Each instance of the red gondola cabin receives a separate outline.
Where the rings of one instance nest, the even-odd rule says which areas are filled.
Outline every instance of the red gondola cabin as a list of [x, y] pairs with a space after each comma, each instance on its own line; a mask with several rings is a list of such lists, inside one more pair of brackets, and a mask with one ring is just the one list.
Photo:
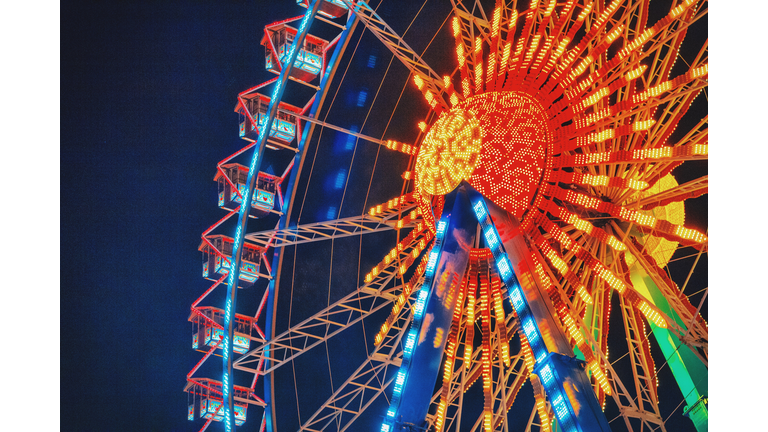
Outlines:
[[[257, 141], [260, 130], [266, 122], [270, 98], [258, 93], [254, 93], [242, 96], [243, 103], [238, 102], [235, 108], [235, 112], [239, 113], [240, 137], [249, 141], [253, 142]], [[287, 111], [300, 113], [301, 109], [288, 103], [280, 102], [279, 107], [271, 128], [267, 147], [276, 149], [275, 145], [270, 145], [269, 141], [277, 141], [277, 144], [288, 145], [293, 142], [296, 136], [297, 117], [283, 111]]]
[[[228, 274], [229, 272], [234, 243], [233, 238], [221, 235], [210, 235], [205, 238], [200, 245], [199, 249], [203, 254], [203, 277], [210, 280], [215, 281], [222, 275]], [[261, 258], [262, 248], [245, 242], [244, 241], [242, 250], [240, 271], [239, 278], [241, 282], [238, 286], [242, 288], [252, 285], [259, 277], [259, 271]]]
[[[233, 163], [234, 164], [226, 164], [221, 167], [226, 176], [219, 170], [214, 178], [218, 185], [218, 205], [223, 208], [231, 210], [241, 204], [247, 182], [248, 168], [242, 165]], [[258, 218], [265, 216], [271, 212], [274, 208], [277, 191], [281, 178], [264, 172], [259, 172], [256, 187], [254, 191], [251, 203], [251, 210], [250, 214]]]
[[[283, 23], [276, 23], [265, 27], [265, 35], [260, 43], [265, 47], [266, 69], [279, 74], [287, 58], [297, 32], [295, 28]], [[324, 48], [328, 46], [329, 41], [307, 34], [296, 58], [290, 75], [297, 79], [308, 83], [318, 76], [324, 66], [325, 58]]]

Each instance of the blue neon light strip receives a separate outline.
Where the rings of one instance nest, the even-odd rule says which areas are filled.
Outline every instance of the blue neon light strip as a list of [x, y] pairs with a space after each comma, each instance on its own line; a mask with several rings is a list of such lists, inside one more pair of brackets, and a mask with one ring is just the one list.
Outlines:
[[[305, 50], [300, 50], [294, 63], [294, 67], [305, 71], [311, 74], [316, 75], [320, 72], [322, 63], [321, 59], [318, 55]], [[278, 49], [279, 60], [281, 64], [285, 65], [287, 60], [286, 56], [284, 53], [284, 47], [282, 46]], [[266, 69], [274, 69], [271, 59], [271, 56], [267, 56]]]
[[445, 231], [448, 224], [448, 215], [439, 221], [434, 245], [430, 253], [429, 263], [426, 268], [424, 276], [424, 280], [418, 294], [417, 302], [414, 306], [414, 315], [409, 332], [406, 338], [401, 366], [396, 377], [391, 403], [381, 428], [381, 432], [389, 432], [393, 429], [396, 415], [400, 402], [400, 396], [407, 380], [410, 363], [416, 342], [417, 333], [422, 321], [423, 313], [425, 306], [434, 277], [436, 265], [442, 251], [442, 247]]
[[562, 381], [555, 376], [556, 372], [551, 366], [549, 362], [545, 362], [537, 368], [537, 374], [540, 378], [551, 403], [561, 429], [565, 432], [578, 432], [580, 430], [575, 421], [568, 401], [557, 382]]
[[572, 408], [569, 401], [563, 394], [561, 387], [562, 380], [558, 380], [551, 365], [551, 358], [542, 337], [534, 316], [515, 274], [507, 254], [504, 250], [497, 231], [490, 218], [484, 199], [478, 195], [472, 207], [483, 231], [487, 246], [491, 251], [499, 273], [507, 291], [507, 295], [517, 314], [536, 361], [539, 376], [543, 382], [546, 392], [553, 407], [560, 426], [564, 432], [576, 432], [580, 431], [575, 420]]
[[257, 176], [260, 169], [261, 157], [266, 145], [266, 139], [276, 117], [278, 105], [284, 91], [296, 57], [298, 47], [303, 44], [307, 31], [307, 27], [314, 17], [320, 6], [322, 0], [314, 0], [302, 20], [288, 55], [288, 64], [281, 72], [274, 88], [267, 113], [268, 116], [263, 128], [261, 128], [248, 173], [247, 185], [238, 217], [238, 223], [234, 241], [232, 257], [233, 265], [229, 276], [225, 314], [224, 318], [226, 332], [223, 342], [223, 368], [222, 391], [225, 418], [224, 422], [226, 431], [230, 432], [233, 427], [234, 419], [231, 411], [233, 403], [232, 384], [229, 379], [233, 368], [230, 352], [232, 350], [230, 340], [234, 331], [232, 320], [234, 313], [238, 281], [240, 272], [241, 246], [244, 236], [244, 226], [247, 221], [252, 201], [251, 190], [255, 189]]
[[[325, 91], [335, 74], [338, 64], [338, 60], [345, 49], [349, 40], [350, 35], [358, 20], [357, 15], [353, 14], [348, 14], [345, 28], [340, 34], [335, 48], [331, 57], [326, 66], [326, 70], [320, 76], [319, 90], [309, 113], [309, 117], [315, 117], [320, 110], [325, 99]], [[305, 127], [297, 142], [298, 146], [296, 154], [293, 159], [294, 167], [291, 171], [281, 209], [286, 216], [280, 218], [277, 229], [283, 229], [287, 226], [293, 203], [293, 198], [297, 185], [297, 178], [303, 164], [305, 154], [303, 150], [314, 126]], [[274, 332], [273, 328], [275, 319], [274, 302], [277, 277], [269, 281], [268, 287], [269, 293], [267, 305], [266, 324], [265, 333], [270, 339]], [[268, 407], [265, 411], [266, 432], [272, 432], [273, 405], [271, 396], [272, 390], [272, 378], [270, 374], [263, 376], [264, 399]], [[283, 257], [282, 248], [277, 248], [274, 253], [272, 259], [272, 268], [279, 268]], [[268, 344], [265, 350], [265, 368], [270, 368], [270, 349]]]
[[510, 261], [500, 241], [498, 233], [489, 216], [485, 202], [481, 196], [477, 196], [473, 205], [473, 209], [481, 226], [488, 247], [491, 251], [499, 274], [507, 290], [507, 294], [520, 320], [521, 326], [527, 338], [537, 362], [541, 361], [547, 356], [548, 352], [529, 306], [514, 272]]

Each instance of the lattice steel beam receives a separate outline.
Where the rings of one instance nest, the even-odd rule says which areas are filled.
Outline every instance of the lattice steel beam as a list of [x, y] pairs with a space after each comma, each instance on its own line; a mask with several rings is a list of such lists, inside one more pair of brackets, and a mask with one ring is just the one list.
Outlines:
[[[658, 419], [640, 411], [636, 403], [635, 399], [630, 393], [613, 368], [607, 357], [600, 347], [591, 331], [587, 331], [584, 335], [587, 340], [587, 344], [593, 348], [594, 354], [598, 359], [600, 366], [604, 368], [611, 388], [611, 397], [618, 407], [620, 414], [623, 418], [627, 427], [630, 432], [634, 430], [630, 422], [630, 418], [639, 418], [643, 423], [643, 431], [646, 427], [650, 430], [654, 430]], [[580, 327], [588, 329], [581, 317], [577, 315], [574, 319]], [[566, 297], [564, 301], [569, 304], [570, 302]], [[572, 304], [569, 308], [573, 310]]]
[[[464, 360], [463, 351], [460, 347], [465, 345], [457, 344], [457, 352], [454, 361], [445, 413], [445, 418], [443, 431], [450, 430], [454, 421], [459, 417], [459, 423], [461, 413], [459, 409], [463, 401], [463, 394], [474, 382], [481, 375], [482, 364], [481, 359], [483, 350], [481, 345], [473, 349], [470, 361], [470, 368], [468, 368]], [[431, 398], [429, 412], [436, 413], [440, 401], [441, 389], [438, 389]], [[466, 336], [467, 317], [466, 312], [462, 318], [460, 326], [461, 330], [458, 336], [457, 341], [465, 340]], [[431, 424], [434, 424], [434, 415], [429, 415], [428, 419]], [[478, 311], [477, 317], [479, 317], [479, 307], [475, 307]]]
[[402, 360], [402, 354], [401, 341], [409, 327], [411, 316], [409, 307], [404, 306], [384, 339], [355, 371], [313, 415], [301, 428], [300, 431], [322, 431], [329, 427], [339, 431], [346, 431], [359, 416], [363, 412], [390, 386], [395, 377], [395, 373], [389, 373], [390, 368], [398, 369]]
[[635, 203], [630, 204], [630, 206], [636, 205], [641, 207], [646, 210], [660, 205], [665, 205], [671, 202], [679, 201], [700, 196], [708, 192], [708, 175], [699, 178], [647, 197], [639, 200]]
[[344, 431], [381, 395], [394, 379], [394, 374], [387, 380], [383, 381], [391, 367], [398, 368], [391, 362], [382, 362], [369, 357], [342, 387], [344, 392], [337, 391], [313, 416], [308, 422], [299, 429], [300, 431], [315, 432], [323, 431], [330, 427], [334, 430]]
[[[467, 370], [462, 354], [456, 356], [452, 375], [443, 431], [455, 430], [459, 432], [461, 424], [461, 416], [460, 407], [463, 395], [476, 381], [481, 380], [482, 368], [482, 346], [478, 346], [473, 351], [471, 358], [471, 367]], [[527, 379], [528, 375], [523, 364], [518, 365], [523, 359], [522, 351], [511, 357], [510, 367], [505, 369], [505, 377], [508, 389], [521, 387], [523, 381]], [[507, 340], [511, 339], [517, 332], [519, 328], [519, 322], [516, 315], [508, 314], [506, 324]], [[498, 409], [495, 417], [500, 417], [502, 394], [498, 384], [494, 391], [495, 400], [494, 404]], [[435, 412], [439, 403], [440, 391], [438, 390], [431, 399], [430, 412]], [[492, 352], [498, 353], [500, 338], [493, 336], [491, 344]], [[466, 314], [462, 320], [462, 331], [459, 340], [464, 338], [466, 319]], [[511, 404], [513, 400], [511, 393], [506, 395], [507, 405]], [[493, 364], [494, 370], [498, 371], [498, 364], [495, 360]], [[479, 304], [475, 317], [480, 318]], [[481, 412], [479, 419], [481, 429], [483, 416]], [[509, 381], [514, 373], [513, 381]], [[506, 408], [502, 411], [506, 414]]]
[[[494, 381], [493, 396], [494, 398], [493, 426], [492, 430], [498, 430], [501, 425], [505, 422], [507, 411], [512, 405], [517, 392], [528, 378], [528, 373], [523, 361], [523, 353], [521, 352], [511, 358], [512, 362], [510, 368], [503, 368], [503, 379], [504, 385], [501, 385], [502, 371], [498, 364], [495, 360], [492, 366], [495, 375], [497, 375]], [[481, 432], [484, 426], [483, 422], [485, 417], [482, 411], [469, 431]], [[456, 424], [457, 430], [460, 425]], [[516, 367], [519, 362], [519, 368]]]
[[[270, 373], [284, 364], [335, 336], [344, 330], [357, 323], [369, 315], [381, 309], [395, 299], [402, 286], [398, 286], [379, 292], [371, 292], [362, 289], [356, 290], [339, 301], [266, 343], [249, 352], [235, 362], [235, 368], [262, 375]], [[270, 360], [270, 368], [260, 371], [248, 365], [257, 363], [263, 359]]]
[[[418, 237], [404, 247], [399, 254], [399, 258], [392, 261], [370, 282], [362, 286], [335, 303], [262, 345], [248, 352], [234, 362], [234, 368], [260, 375], [266, 375], [288, 362], [340, 333], [395, 300], [402, 288], [402, 284], [386, 288], [396, 275], [399, 261], [408, 257], [412, 250], [419, 242]], [[263, 359], [269, 360], [269, 367], [259, 370], [251, 366], [259, 363]]]
[[295, 113], [295, 112], [287, 110], [279, 110], [282, 112], [290, 115], [302, 120], [324, 127], [341, 132], [348, 135], [354, 136], [361, 139], [377, 144], [381, 145], [385, 145], [386, 142], [381, 140], [340, 127], [314, 118]]
[[432, 92], [438, 104], [445, 110], [450, 109], [443, 97], [444, 89], [444, 84], [440, 76], [428, 65], [424, 61], [375, 11], [364, 0], [341, 0], [360, 20], [365, 26], [370, 31], [415, 75], [420, 76], [428, 90]]
[[526, 427], [523, 432], [531, 432], [533, 431], [532, 427], [535, 426], [539, 426], [539, 430], [541, 430], [541, 424], [535, 422], [536, 417], [537, 419], [537, 414], [538, 414], [536, 405], [534, 404], [531, 411]]
[[[487, 30], [491, 28], [488, 18], [480, 1], [476, 0], [473, 3], [473, 11], [469, 11], [461, 0], [451, 0], [454, 14], [461, 19], [465, 20], [466, 22], [471, 23], [482, 29]], [[481, 17], [476, 16], [474, 12], [479, 10]]]
[[[482, 346], [478, 346], [473, 352], [471, 356], [471, 369], [467, 370], [463, 360], [463, 356], [457, 355], [456, 360], [454, 364], [455, 368], [451, 380], [451, 390], [449, 396], [449, 401], [446, 405], [446, 415], [444, 423], [444, 431], [450, 431], [452, 428], [458, 432], [461, 420], [461, 413], [459, 409], [463, 402], [463, 393], [471, 387], [480, 376], [482, 372]], [[432, 396], [430, 411], [435, 411], [439, 401], [440, 392], [438, 391]]]
[[[669, 327], [684, 344], [688, 345], [695, 354], [699, 355], [696, 346], [701, 347], [706, 354], [708, 351], [708, 329], [702, 326], [698, 320], [694, 319], [694, 315], [682, 303], [678, 296], [677, 288], [669, 286], [664, 280], [660, 278], [653, 267], [656, 263], [649, 263], [643, 256], [640, 250], [638, 250], [632, 242], [625, 242], [629, 252], [635, 257], [648, 276], [652, 279], [669, 303], [672, 309], [688, 327], [684, 328], [679, 327], [675, 320], [660, 312], [664, 317]], [[612, 222], [613, 229], [624, 238], [626, 235], [618, 226], [615, 222]], [[705, 358], [701, 358], [704, 363], [708, 363]]]
[[[490, 25], [485, 17], [485, 12], [479, 2], [475, 0], [473, 11], [479, 10], [483, 18], [479, 18], [467, 9], [461, 1], [451, 0], [454, 15], [460, 22], [461, 41], [463, 46], [464, 60], [467, 66], [466, 72], [470, 82], [475, 82], [475, 58], [472, 47], [476, 37], [482, 37], [484, 41], [490, 44], [489, 32], [484, 30], [490, 29]], [[476, 32], [476, 28], [480, 30]]]
[[[278, 248], [293, 245], [378, 232], [391, 230], [396, 228], [397, 218], [397, 212], [382, 217], [366, 215], [302, 225], [281, 229], [276, 229], [247, 234], [245, 238], [250, 242], [264, 247], [268, 246]], [[421, 219], [403, 225], [402, 229], [415, 226]], [[414, 204], [403, 207], [403, 214], [416, 207]]]
[[652, 419], [657, 423], [663, 432], [665, 430], [658, 405], [658, 396], [656, 390], [656, 380], [654, 375], [655, 371], [643, 347], [647, 347], [647, 336], [642, 330], [641, 323], [638, 322], [634, 308], [630, 302], [619, 296], [628, 349], [637, 397], [638, 412]]
[[[495, 361], [493, 365], [493, 369], [497, 375], [493, 392], [494, 399], [493, 430], [498, 430], [506, 421], [507, 412], [513, 404], [519, 390], [529, 376], [525, 367], [522, 363], [523, 357], [523, 353], [519, 353], [511, 358], [512, 364], [510, 368], [504, 368], [503, 379], [504, 385], [502, 385], [501, 376], [501, 370]], [[481, 412], [470, 430], [479, 432], [483, 430], [483, 413]], [[459, 431], [459, 425], [457, 422], [455, 431]], [[515, 367], [517, 363], [521, 363], [519, 368]]]

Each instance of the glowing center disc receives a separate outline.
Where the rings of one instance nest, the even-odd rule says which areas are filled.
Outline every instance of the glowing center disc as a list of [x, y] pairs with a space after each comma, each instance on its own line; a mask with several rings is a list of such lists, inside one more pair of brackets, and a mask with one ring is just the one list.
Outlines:
[[461, 109], [454, 109], [441, 116], [431, 128], [422, 142], [415, 166], [417, 184], [421, 191], [433, 195], [444, 195], [456, 188], [463, 179], [469, 179], [477, 164], [482, 146], [481, 141], [481, 131], [479, 123], [472, 112]]
[[421, 146], [416, 165], [416, 184], [422, 194], [442, 195], [454, 190], [464, 178], [488, 199], [520, 218], [531, 205], [542, 177], [545, 164], [546, 150], [552, 142], [552, 134], [547, 119], [547, 115], [539, 102], [525, 93], [517, 92], [490, 92], [471, 97], [440, 117], [430, 130]]

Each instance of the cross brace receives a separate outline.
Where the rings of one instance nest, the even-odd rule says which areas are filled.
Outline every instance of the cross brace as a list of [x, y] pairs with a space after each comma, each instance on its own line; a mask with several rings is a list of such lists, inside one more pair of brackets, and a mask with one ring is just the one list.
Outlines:
[[428, 90], [432, 92], [438, 104], [445, 110], [451, 109], [442, 96], [444, 85], [439, 75], [428, 65], [424, 61], [377, 13], [363, 0], [341, 0], [360, 20], [365, 26], [370, 31], [410, 70], [412, 74], [420, 76]]
[[[333, 337], [394, 301], [402, 288], [401, 284], [385, 289], [397, 274], [398, 259], [395, 259], [370, 282], [362, 286], [335, 303], [265, 343], [248, 352], [234, 362], [235, 369], [243, 370], [259, 375], [266, 375], [295, 358]], [[419, 241], [418, 237], [410, 242], [400, 253], [400, 258], [405, 260]], [[269, 360], [269, 367], [264, 370], [258, 370], [250, 365], [256, 365], [263, 359]]]
[[[397, 218], [397, 212], [383, 217], [366, 215], [302, 225], [280, 229], [276, 229], [247, 234], [246, 241], [265, 247], [269, 246], [277, 248], [311, 242], [391, 230], [396, 228]], [[404, 224], [402, 228], [415, 226], [419, 220], [414, 220], [410, 223]], [[410, 211], [416, 205], [411, 205], [403, 208], [403, 213]]]

